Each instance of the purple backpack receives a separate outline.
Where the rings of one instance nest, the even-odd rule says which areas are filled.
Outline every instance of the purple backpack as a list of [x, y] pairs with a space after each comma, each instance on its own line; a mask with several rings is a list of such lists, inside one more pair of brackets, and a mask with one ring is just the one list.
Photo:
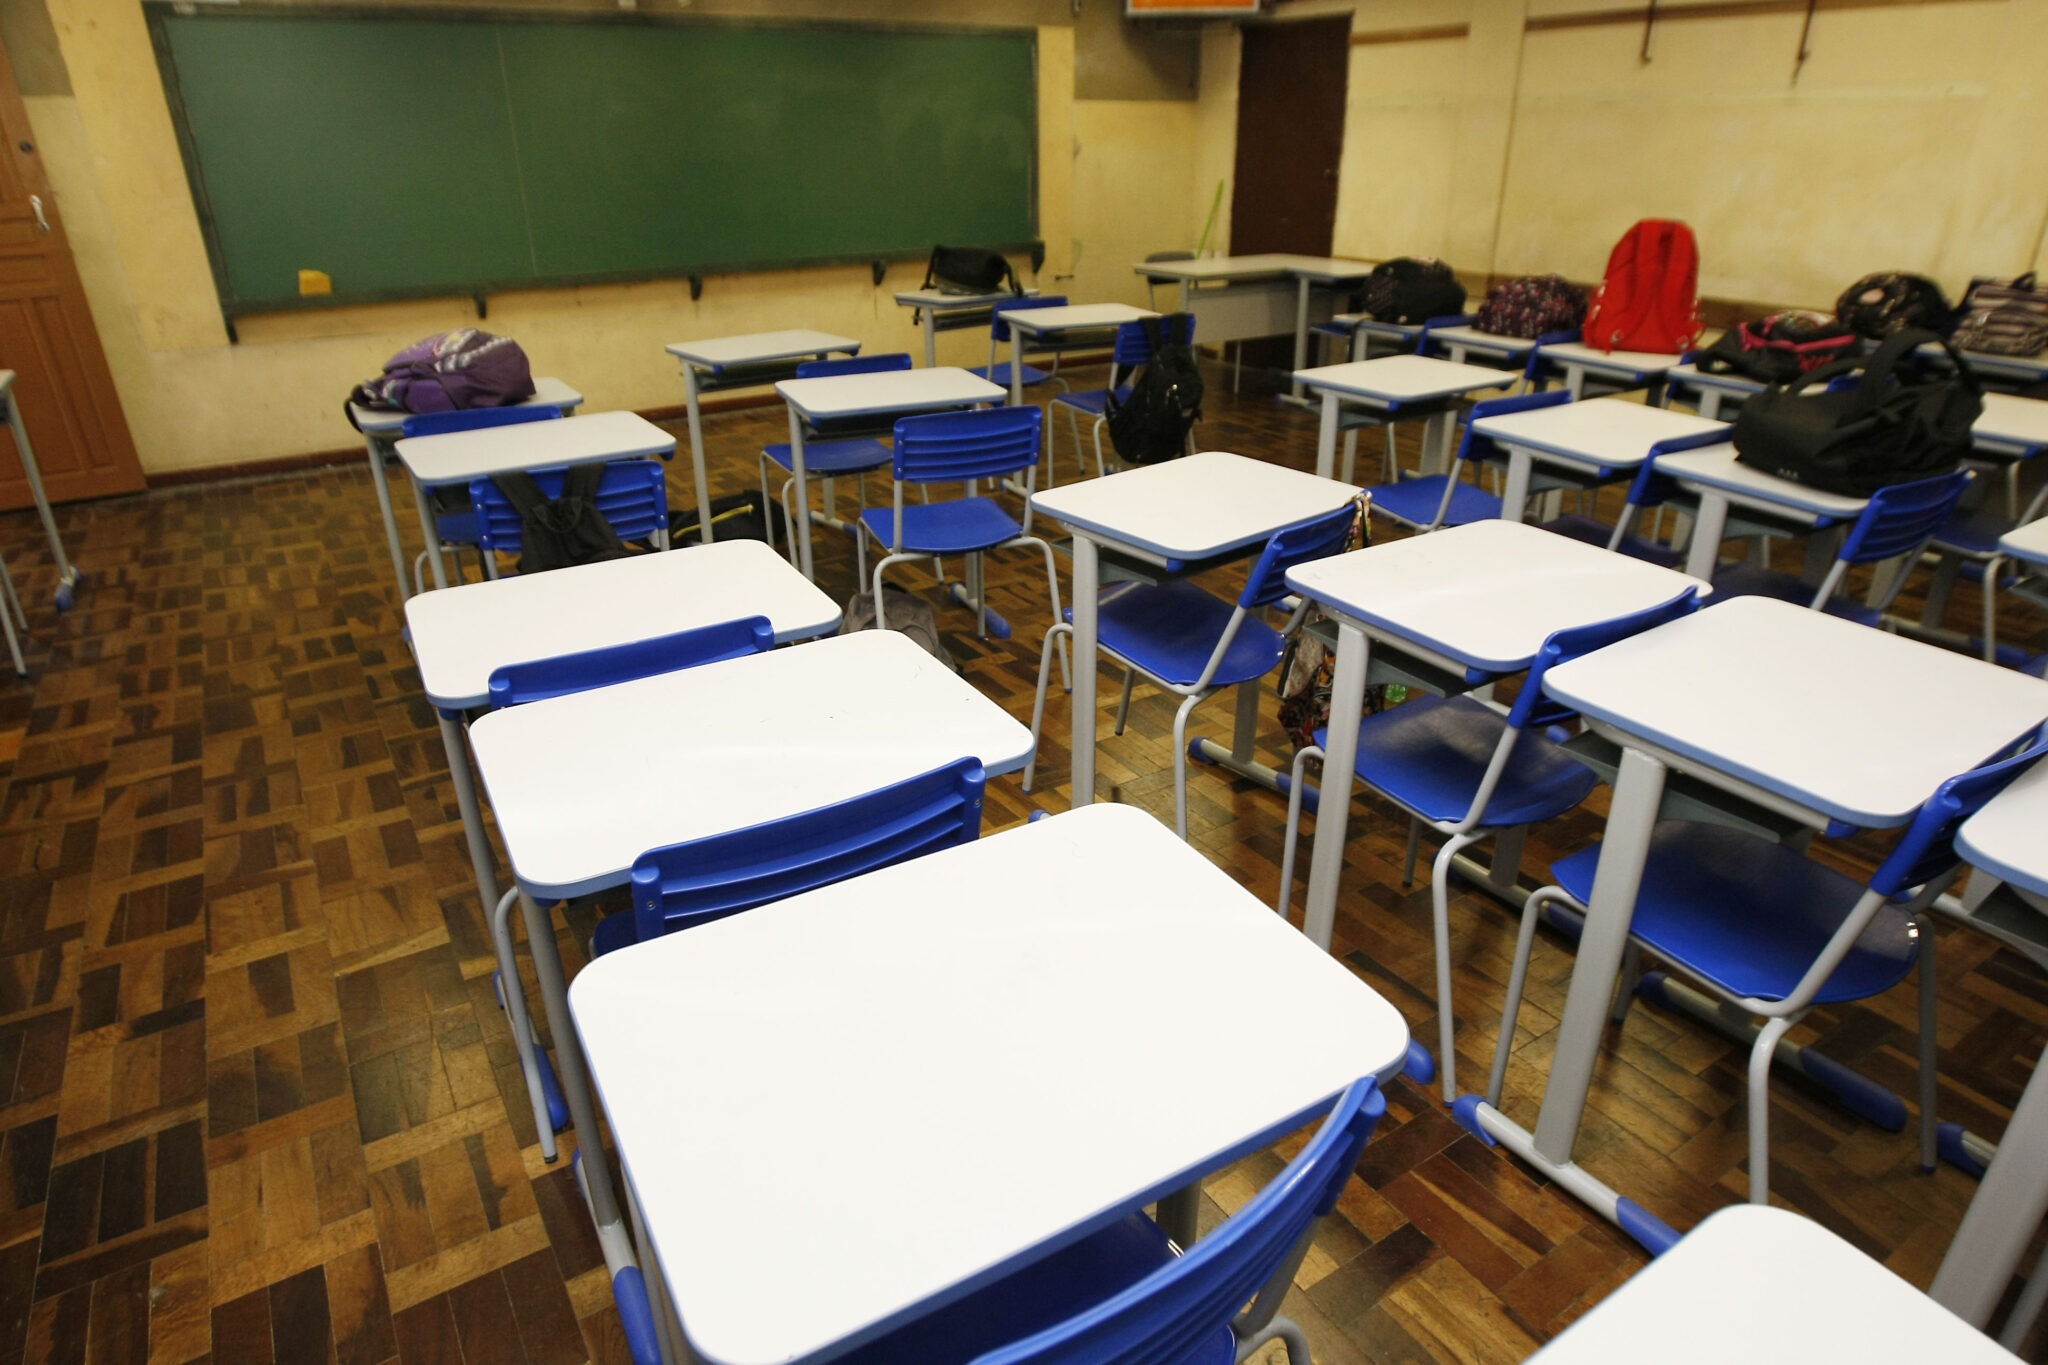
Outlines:
[[516, 341], [473, 329], [461, 329], [432, 336], [405, 348], [386, 363], [383, 374], [356, 387], [349, 401], [366, 407], [421, 413], [504, 406], [524, 401], [535, 394], [528, 358]]

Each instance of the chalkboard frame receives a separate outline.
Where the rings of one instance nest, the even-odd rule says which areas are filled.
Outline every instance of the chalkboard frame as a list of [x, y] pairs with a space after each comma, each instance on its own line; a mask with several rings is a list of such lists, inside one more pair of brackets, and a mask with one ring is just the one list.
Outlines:
[[292, 5], [143, 0], [143, 8], [222, 313], [232, 337], [235, 318], [252, 315], [312, 311], [431, 298], [471, 298], [480, 318], [487, 313], [486, 297], [497, 293], [664, 280], [689, 280], [693, 299], [707, 276], [851, 265], [871, 266], [878, 286], [885, 262], [925, 259], [926, 251], [867, 251], [792, 258], [721, 260], [675, 267], [481, 279], [453, 285], [355, 290], [326, 295], [243, 298], [236, 295], [166, 26], [166, 20], [263, 18], [481, 23], [568, 27], [712, 29], [1020, 37], [1027, 40], [1031, 66], [1027, 198], [1032, 236], [1017, 240], [972, 243], [1008, 253], [1028, 253], [1035, 269], [1045, 250], [1039, 231], [1039, 56], [1035, 28], [1027, 26], [906, 23], [659, 14], [450, 8], [443, 6]]

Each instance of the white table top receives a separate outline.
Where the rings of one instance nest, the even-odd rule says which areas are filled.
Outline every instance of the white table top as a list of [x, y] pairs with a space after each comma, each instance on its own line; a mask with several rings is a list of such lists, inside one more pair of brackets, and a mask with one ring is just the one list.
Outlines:
[[470, 742], [513, 869], [535, 891], [571, 895], [623, 882], [633, 861], [650, 848], [749, 826], [870, 791], [966, 756], [978, 757], [992, 774], [1021, 767], [1032, 746], [1029, 730], [898, 631], [872, 630], [494, 712], [471, 725]]
[[1963, 824], [1957, 835], [1957, 847], [1969, 863], [2036, 895], [2048, 896], [2048, 760], [2039, 761]]
[[986, 308], [992, 304], [1022, 297], [1034, 297], [1040, 292], [1036, 289], [1027, 289], [1021, 296], [1005, 290], [982, 293], [956, 293], [933, 288], [897, 292], [893, 298], [899, 305], [942, 312], [952, 310]]
[[[1555, 668], [1547, 675], [1547, 690], [1587, 715], [1711, 770], [1735, 775], [1809, 810], [1863, 827], [1892, 827], [1906, 822], [1942, 781], [1990, 759], [2048, 718], [2048, 683], [1962, 655], [1773, 599], [1741, 596]], [[1901, 698], [1928, 699], [1902, 714]]]
[[1431, 357], [1404, 354], [1306, 369], [1294, 372], [1294, 378], [1311, 389], [1328, 390], [1383, 402], [1406, 402], [1442, 398], [1483, 389], [1505, 387], [1515, 382], [1516, 376], [1502, 370], [1458, 363]]
[[446, 710], [488, 705], [488, 675], [500, 666], [632, 642], [744, 617], [767, 617], [779, 643], [814, 637], [838, 625], [842, 609], [763, 541], [729, 540], [712, 544], [464, 585], [407, 599], [406, 614], [423, 688], [431, 704]]
[[780, 381], [775, 390], [804, 417], [812, 420], [1005, 402], [1008, 390], [958, 367], [929, 368]]
[[1527, 667], [1551, 632], [1607, 619], [1666, 602], [1693, 585], [1705, 595], [1709, 586], [1683, 574], [1525, 524], [1487, 520], [1365, 548], [1297, 567], [1286, 575], [1288, 584], [1339, 616], [1360, 623], [1371, 631], [1421, 646], [1468, 667], [1503, 673]]
[[1971, 428], [1974, 442], [2032, 448], [2048, 446], [2048, 401], [2000, 393], [1985, 393], [1983, 397], [1984, 410]]
[[1160, 316], [1155, 311], [1119, 303], [1072, 305], [1024, 310], [1003, 315], [1016, 330], [1031, 334], [1073, 329], [1114, 327], [1123, 323]]
[[[1104, 803], [1062, 814], [596, 960], [573, 983], [571, 1005], [645, 1222], [694, 1349], [718, 1365], [797, 1360], [950, 1297], [949, 1287], [1029, 1259], [1019, 1253], [1102, 1224], [1316, 1115], [1353, 1079], [1398, 1068], [1409, 1036], [1394, 1008], [1147, 814]], [[1162, 1010], [1143, 983], [1168, 979], [1220, 1000], [1252, 988], [1286, 1004], [1283, 1010]]]
[[1459, 326], [1431, 330], [1432, 341], [1444, 344], [1463, 346], [1467, 349], [1506, 356], [1523, 356], [1536, 347], [1535, 339], [1512, 337], [1486, 332], [1471, 326]]
[[[535, 377], [534, 382], [536, 391], [534, 396], [515, 406], [553, 405], [568, 408], [581, 406], [584, 401], [583, 395], [560, 379], [552, 377]], [[370, 408], [351, 403], [350, 409], [360, 430], [380, 434], [401, 432], [406, 419], [414, 415], [407, 412]]]
[[1357, 496], [1358, 489], [1340, 482], [1232, 453], [1211, 450], [1033, 494], [1033, 509], [1090, 538], [1138, 549], [1169, 560], [1194, 560], [1222, 554], [1265, 540], [1277, 529], [1341, 508]]
[[1185, 279], [1199, 282], [1291, 276], [1326, 282], [1342, 279], [1362, 279], [1370, 274], [1375, 263], [1370, 261], [1323, 258], [1283, 253], [1268, 253], [1251, 255], [1140, 263], [1133, 267], [1137, 274], [1157, 279]]
[[1679, 364], [1681, 357], [1676, 354], [1617, 350], [1611, 352], [1580, 342], [1546, 344], [1541, 353], [1549, 359], [1598, 371], [1645, 376], [1660, 374]]
[[2006, 554], [2037, 566], [2048, 567], [2048, 516], [2006, 532], [1999, 540], [1999, 546]]
[[664, 349], [684, 362], [715, 371], [729, 367], [816, 356], [834, 352], [859, 352], [860, 340], [817, 331], [799, 329], [672, 343]]
[[1712, 489], [1729, 495], [1732, 500], [1753, 503], [1765, 503], [1807, 513], [1841, 519], [1852, 519], [1866, 507], [1868, 499], [1823, 491], [1779, 477], [1738, 461], [1733, 444], [1723, 444], [1659, 456], [1656, 463], [1657, 471], [1670, 474], [1687, 487]]
[[1666, 372], [1666, 384], [1714, 389], [1741, 394], [1754, 394], [1767, 386], [1761, 381], [1733, 373], [1717, 373], [1701, 370], [1695, 362], [1673, 367]]
[[547, 466], [673, 455], [676, 445], [675, 437], [633, 412], [614, 411], [438, 435], [398, 439], [395, 452], [416, 481], [424, 485], [462, 482], [503, 472]]
[[1641, 464], [1657, 441], [1728, 429], [1726, 423], [1617, 398], [1599, 398], [1483, 418], [1472, 425], [1476, 432], [1516, 447], [1614, 468], [1628, 468]]
[[1334, 314], [1331, 321], [1338, 324], [1351, 327], [1354, 331], [1364, 331], [1379, 335], [1413, 340], [1421, 334], [1424, 324], [1381, 321], [1364, 312], [1352, 312]]
[[1796, 1213], [1744, 1203], [1715, 1213], [1532, 1357], [1532, 1365], [1632, 1365], [1652, 1358], [1662, 1365], [1803, 1365], [1821, 1361], [1940, 1361], [1947, 1365], [2007, 1365], [2018, 1358], [1836, 1235]]

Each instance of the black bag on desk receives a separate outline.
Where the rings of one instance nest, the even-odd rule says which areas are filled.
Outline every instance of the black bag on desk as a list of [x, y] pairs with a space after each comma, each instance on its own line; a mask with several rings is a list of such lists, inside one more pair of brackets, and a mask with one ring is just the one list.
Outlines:
[[982, 248], [949, 247], [941, 245], [933, 249], [923, 287], [949, 293], [970, 294], [987, 294], [1003, 291], [1020, 296], [1023, 291], [1009, 262], [998, 251]]
[[518, 572], [526, 574], [626, 557], [630, 553], [599, 507], [596, 494], [605, 469], [602, 463], [583, 463], [568, 467], [560, 496], [550, 499], [530, 475], [519, 471], [495, 475], [492, 480], [519, 513], [521, 524], [521, 553]]
[[[1746, 401], [1734, 423], [1732, 437], [1739, 461], [1811, 487], [1847, 496], [1866, 497], [1882, 487], [1952, 472], [1971, 448], [1971, 427], [1982, 411], [1981, 389], [1951, 348], [1931, 332], [1910, 329], [1893, 334], [1872, 355], [1837, 361], [1810, 371], [1791, 384], [1767, 388]], [[1919, 346], [1940, 343], [1955, 362], [1953, 375], [1919, 375], [1904, 363]], [[1830, 380], [1860, 374], [1857, 384], [1824, 392]]]
[[1399, 257], [1374, 266], [1362, 291], [1366, 311], [1377, 321], [1405, 325], [1421, 324], [1431, 318], [1458, 314], [1463, 310], [1468, 296], [1449, 265], [1436, 258]]

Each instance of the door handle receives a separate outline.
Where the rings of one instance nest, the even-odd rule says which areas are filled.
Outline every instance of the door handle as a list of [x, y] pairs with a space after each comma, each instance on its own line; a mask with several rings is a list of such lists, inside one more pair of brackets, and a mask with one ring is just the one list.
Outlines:
[[29, 201], [39, 232], [46, 234], [50, 233], [52, 229], [45, 215], [43, 203], [39, 195], [30, 194]]

